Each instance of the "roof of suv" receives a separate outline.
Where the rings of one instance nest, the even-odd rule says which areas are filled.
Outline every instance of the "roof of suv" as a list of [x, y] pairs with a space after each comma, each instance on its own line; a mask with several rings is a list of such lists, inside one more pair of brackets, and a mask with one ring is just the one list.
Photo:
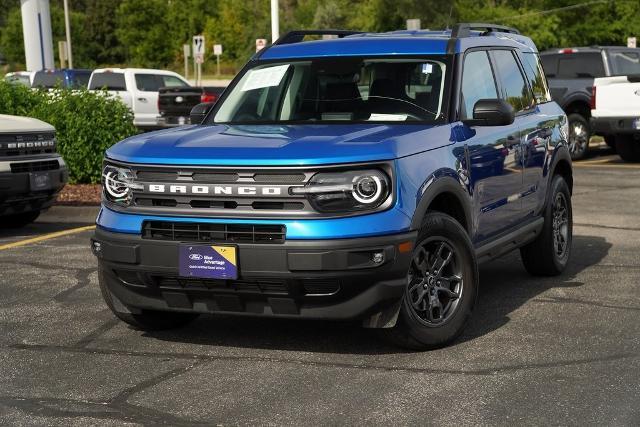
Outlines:
[[[254, 58], [266, 60], [292, 58], [309, 58], [341, 56], [374, 56], [444, 54], [460, 53], [470, 48], [487, 46], [500, 47], [512, 47], [537, 52], [535, 45], [530, 38], [520, 35], [517, 30], [486, 24], [459, 24], [452, 30], [437, 31], [421, 30], [410, 31], [406, 30], [381, 33], [368, 33], [346, 32], [336, 30], [292, 32], [284, 36], [271, 46], [260, 51]], [[340, 38], [322, 40], [302, 41], [304, 35], [323, 35], [321, 34], [336, 35]], [[481, 32], [474, 28], [487, 29]]]

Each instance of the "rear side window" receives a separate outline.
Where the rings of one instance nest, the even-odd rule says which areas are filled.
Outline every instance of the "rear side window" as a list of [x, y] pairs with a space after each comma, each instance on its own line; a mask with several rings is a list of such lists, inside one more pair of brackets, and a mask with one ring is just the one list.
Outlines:
[[60, 72], [54, 72], [40, 71], [35, 74], [33, 82], [33, 87], [53, 88], [57, 86], [64, 86], [64, 75]]
[[534, 53], [523, 53], [521, 55], [526, 76], [532, 89], [535, 100], [538, 104], [551, 101], [551, 97], [548, 88], [547, 82], [538, 55]]
[[87, 88], [91, 74], [90, 72], [77, 72], [79, 73], [75, 73], [72, 79], [72, 84], [73, 88]]
[[558, 56], [558, 65], [557, 76], [560, 78], [574, 79], [579, 78], [590, 78], [603, 77], [605, 74], [602, 56], [599, 52], [595, 52], [591, 53], [575, 53], [563, 54]]
[[473, 51], [465, 55], [462, 81], [461, 120], [470, 119], [473, 115], [473, 108], [476, 102], [481, 99], [494, 99], [498, 97], [492, 70], [488, 56], [486, 51]]
[[546, 54], [548, 55], [541, 55], [541, 60], [545, 75], [549, 78], [556, 77], [557, 73], [558, 55], [552, 55]]
[[135, 76], [136, 86], [139, 91], [150, 91], [157, 92], [162, 87], [185, 87], [188, 85], [177, 77], [168, 75], [150, 74], [136, 74]]
[[114, 91], [126, 91], [126, 85], [124, 75], [123, 73], [101, 72], [103, 73], [94, 73], [92, 77], [89, 89], [104, 89]]
[[636, 75], [640, 74], [640, 54], [636, 51], [611, 51], [609, 54], [613, 75]]
[[533, 100], [528, 85], [521, 72], [513, 52], [509, 50], [493, 50], [492, 54], [495, 64], [497, 77], [501, 88], [501, 97], [513, 106], [516, 112], [520, 112], [529, 108], [533, 105]]

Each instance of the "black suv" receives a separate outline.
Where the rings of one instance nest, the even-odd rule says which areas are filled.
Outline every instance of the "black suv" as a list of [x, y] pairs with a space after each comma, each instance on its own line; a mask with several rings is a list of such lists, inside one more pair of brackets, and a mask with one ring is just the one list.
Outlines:
[[[638, 60], [640, 56], [640, 49], [630, 48], [619, 46], [592, 46], [555, 49], [545, 51], [540, 54], [552, 97], [563, 109], [568, 116], [570, 127], [569, 146], [572, 159], [577, 160], [585, 157], [588, 151], [589, 140], [592, 134], [592, 130], [589, 123], [592, 108], [591, 99], [593, 82], [595, 78], [619, 75], [640, 74], [640, 66]], [[613, 137], [609, 135], [603, 135], [606, 142], [611, 148], [615, 147]]]

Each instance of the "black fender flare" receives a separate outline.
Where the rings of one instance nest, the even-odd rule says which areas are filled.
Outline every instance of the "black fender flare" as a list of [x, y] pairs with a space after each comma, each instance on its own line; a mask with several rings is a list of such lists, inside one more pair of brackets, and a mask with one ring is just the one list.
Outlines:
[[560, 161], [566, 161], [570, 167], [572, 180], [569, 184], [570, 190], [572, 193], [573, 185], [573, 175], [572, 162], [568, 147], [564, 144], [559, 144], [555, 149], [552, 157], [551, 164], [549, 168], [549, 173], [547, 178], [548, 186], [556, 173], [556, 169]]
[[439, 177], [431, 176], [432, 182], [424, 184], [426, 187], [419, 202], [418, 203], [411, 222], [411, 229], [416, 230], [420, 228], [424, 217], [429, 207], [435, 198], [441, 194], [446, 193], [450, 194], [458, 200], [464, 212], [465, 222], [464, 227], [469, 234], [471, 231], [472, 221], [470, 196], [462, 186], [460, 182], [451, 176], [443, 176]]

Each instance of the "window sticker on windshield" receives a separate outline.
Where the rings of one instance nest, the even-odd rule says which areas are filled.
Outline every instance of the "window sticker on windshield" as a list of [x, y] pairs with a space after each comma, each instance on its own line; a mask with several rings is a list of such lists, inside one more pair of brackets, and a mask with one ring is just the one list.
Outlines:
[[406, 121], [408, 116], [405, 114], [392, 114], [376, 113], [372, 113], [369, 118], [369, 121]]
[[425, 74], [431, 74], [433, 70], [433, 64], [429, 63], [426, 63], [422, 64], [422, 73]]
[[247, 91], [275, 86], [279, 85], [290, 65], [288, 64], [265, 68], [257, 70], [250, 70], [241, 91]]

